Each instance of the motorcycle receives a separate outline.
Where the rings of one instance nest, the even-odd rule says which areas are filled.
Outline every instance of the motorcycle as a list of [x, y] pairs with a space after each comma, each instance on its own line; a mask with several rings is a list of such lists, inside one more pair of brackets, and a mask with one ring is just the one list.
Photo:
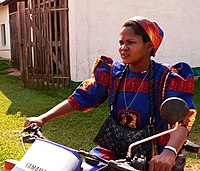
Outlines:
[[[154, 135], [141, 140], [135, 142], [130, 145], [128, 149], [126, 158], [117, 160], [106, 160], [90, 153], [82, 150], [76, 150], [48, 140], [44, 139], [44, 136], [42, 135], [41, 128], [36, 125], [31, 125], [23, 130], [22, 132], [18, 131], [14, 131], [14, 133], [18, 134], [25, 154], [20, 161], [12, 160], [5, 160], [5, 170], [8, 171], [78, 171], [82, 170], [103, 171], [115, 170], [118, 171], [143, 171], [148, 161], [145, 160], [145, 157], [133, 157], [132, 152], [134, 147], [174, 131], [178, 128], [179, 123], [185, 119], [188, 113], [189, 109], [186, 102], [179, 98], [175, 97], [172, 97], [167, 99], [162, 103], [161, 108], [161, 116], [163, 120], [167, 121], [170, 125], [174, 125], [171, 129]], [[195, 144], [188, 140], [184, 144], [182, 150], [184, 149], [189, 152], [198, 153], [200, 146]], [[179, 160], [177, 160], [175, 165], [172, 170], [175, 171], [182, 170], [183, 166], [186, 162], [186, 157], [180, 155]], [[33, 143], [31, 147], [27, 151], [24, 144], [25, 143]], [[100, 168], [99, 163], [102, 163]]]

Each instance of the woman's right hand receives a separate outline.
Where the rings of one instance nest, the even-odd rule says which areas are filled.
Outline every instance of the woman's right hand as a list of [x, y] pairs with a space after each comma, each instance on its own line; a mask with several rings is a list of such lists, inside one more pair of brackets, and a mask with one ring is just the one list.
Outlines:
[[25, 128], [28, 127], [28, 126], [34, 124], [32, 125], [37, 125], [41, 127], [45, 124], [42, 119], [38, 116], [39, 117], [32, 117], [26, 118], [25, 123], [24, 121], [24, 126]]

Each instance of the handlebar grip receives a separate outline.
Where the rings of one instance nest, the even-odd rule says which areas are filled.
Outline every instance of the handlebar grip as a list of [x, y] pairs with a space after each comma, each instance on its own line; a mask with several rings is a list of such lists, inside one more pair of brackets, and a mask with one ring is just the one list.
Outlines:
[[199, 153], [200, 146], [188, 140], [187, 140], [183, 146], [183, 148], [187, 151], [194, 153]]
[[28, 125], [30, 126], [25, 127], [23, 131], [21, 132], [26, 132], [30, 133], [30, 130], [32, 132], [33, 125]]
[[35, 142], [36, 138], [36, 137], [29, 135], [26, 136], [22, 138], [23, 142], [27, 143], [31, 143], [31, 144]]
[[172, 169], [172, 171], [183, 171], [186, 164], [186, 162], [187, 154], [181, 153], [181, 155], [180, 153], [176, 159], [175, 164]]

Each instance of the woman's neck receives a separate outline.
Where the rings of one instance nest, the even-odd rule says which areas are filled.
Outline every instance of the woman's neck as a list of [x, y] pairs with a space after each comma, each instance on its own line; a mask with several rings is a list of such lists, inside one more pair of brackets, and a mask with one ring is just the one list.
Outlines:
[[144, 63], [140, 65], [136, 64], [138, 65], [129, 64], [129, 70], [135, 73], [146, 73], [149, 69], [150, 61], [146, 62], [144, 65]]

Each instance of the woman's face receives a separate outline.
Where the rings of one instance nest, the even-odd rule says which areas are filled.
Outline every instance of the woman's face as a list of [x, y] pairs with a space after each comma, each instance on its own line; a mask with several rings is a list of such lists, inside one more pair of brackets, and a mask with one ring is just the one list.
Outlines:
[[142, 36], [134, 34], [133, 28], [129, 26], [127, 27], [122, 27], [119, 37], [119, 52], [121, 56], [122, 60], [123, 63], [128, 64], [135, 66], [146, 66], [150, 59], [151, 55], [150, 56], [153, 47], [151, 46], [153, 46], [151, 42], [144, 43]]

